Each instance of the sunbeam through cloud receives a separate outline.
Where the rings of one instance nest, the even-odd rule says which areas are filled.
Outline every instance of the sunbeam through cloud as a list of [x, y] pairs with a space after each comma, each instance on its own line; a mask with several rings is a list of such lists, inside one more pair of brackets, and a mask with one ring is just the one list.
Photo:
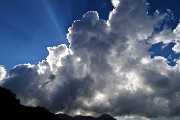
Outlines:
[[[117, 118], [117, 120], [142, 120], [175, 119], [179, 119], [180, 113], [180, 61], [179, 57], [180, 53], [180, 23], [173, 30], [164, 23], [168, 18], [169, 14], [158, 10], [152, 14], [148, 14], [148, 10], [151, 4], [146, 1], [142, 0], [112, 0], [111, 2], [114, 7], [107, 20], [102, 19], [97, 11], [88, 11], [83, 15], [81, 19], [74, 21], [66, 34], [69, 45], [63, 44], [47, 47], [48, 52], [48, 56], [37, 64], [19, 64], [9, 71], [8, 76], [5, 78], [6, 72], [4, 66], [0, 66], [0, 85], [14, 91], [21, 100], [22, 104], [34, 106], [44, 106], [54, 113], [59, 112], [67, 113], [71, 115], [79, 114], [97, 116], [104, 113], [107, 113]], [[59, 34], [64, 34], [60, 27], [62, 27], [56, 18], [53, 10], [47, 2], [43, 1], [46, 8], [47, 12]], [[162, 27], [160, 31], [155, 30], [160, 26]]]

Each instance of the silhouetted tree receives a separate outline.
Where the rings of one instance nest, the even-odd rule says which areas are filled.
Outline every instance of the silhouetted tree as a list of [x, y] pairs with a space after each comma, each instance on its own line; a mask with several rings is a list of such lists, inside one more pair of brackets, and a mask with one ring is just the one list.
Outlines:
[[11, 91], [7, 89], [0, 87], [0, 120], [28, 120], [26, 119], [35, 120], [39, 119], [42, 120], [59, 120], [59, 119], [55, 114], [51, 113], [45, 108], [41, 106], [36, 107], [32, 107], [24, 106], [20, 104], [20, 100], [18, 99], [16, 99], [16, 94], [15, 94]]
[[104, 114], [99, 117], [95, 118], [90, 116], [85, 116], [79, 115], [74, 117], [64, 114], [60, 114], [56, 115], [48, 111], [45, 107], [41, 106], [36, 107], [24, 106], [20, 104], [20, 100], [16, 98], [16, 93], [15, 95], [12, 91], [5, 88], [0, 87], [0, 120], [116, 120], [116, 119], [107, 114]]

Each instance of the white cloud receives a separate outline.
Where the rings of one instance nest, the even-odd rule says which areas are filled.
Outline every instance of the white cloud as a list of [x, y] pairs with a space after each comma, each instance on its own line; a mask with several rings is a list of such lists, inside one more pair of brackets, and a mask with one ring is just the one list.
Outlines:
[[0, 81], [4, 79], [6, 75], [6, 71], [4, 67], [2, 66], [0, 66]]
[[137, 116], [123, 116], [121, 117], [116, 117], [117, 120], [152, 120], [150, 119], [145, 117]]
[[60, 45], [56, 47], [57, 46], [51, 47], [47, 47], [47, 49], [49, 53], [48, 58], [47, 56], [46, 60], [49, 64], [52, 72], [53, 71], [56, 72], [56, 68], [57, 69], [62, 66], [61, 60], [62, 58], [67, 56], [69, 53], [68, 48], [67, 50], [67, 46], [62, 44], [63, 45]]
[[173, 117], [167, 118], [163, 117], [153, 118], [149, 118], [141, 116], [123, 116], [119, 117], [116, 117], [117, 120], [179, 120], [180, 118], [178, 117]]
[[153, 36], [153, 39], [149, 42], [153, 42], [151, 43], [153, 44], [157, 43], [162, 42], [166, 44], [167, 44], [176, 40], [177, 38], [175, 34], [170, 30], [168, 29], [164, 29], [164, 30], [157, 34]]
[[167, 44], [173, 42], [175, 43], [174, 47], [172, 49], [174, 52], [179, 53], [180, 51], [180, 24], [178, 24], [176, 28], [172, 31], [172, 30], [166, 28], [158, 33], [157, 33], [154, 35], [153, 35], [152, 39], [149, 40], [150, 43], [153, 44], [157, 43], [162, 42], [165, 44]]
[[173, 31], [173, 32], [177, 37], [179, 40], [180, 34], [180, 24], [178, 24], [178, 25]]
[[174, 51], [177, 53], [180, 53], [180, 43], [178, 42], [176, 42], [176, 43], [172, 49]]
[[[165, 38], [170, 38], [164, 41], [170, 42], [169, 39], [175, 37], [177, 33], [167, 29], [154, 35], [154, 27], [164, 19], [164, 15], [160, 15], [156, 13], [152, 16], [147, 16], [147, 6], [140, 0], [121, 0], [120, 6], [116, 4], [107, 21], [100, 19], [98, 13], [94, 11], [89, 11], [83, 16], [81, 20], [74, 21], [71, 27], [68, 29], [67, 38], [71, 44], [69, 49], [64, 45], [48, 47], [49, 54], [46, 59], [42, 61], [37, 65], [23, 64], [15, 66], [9, 73], [9, 77], [5, 79], [3, 86], [13, 90], [22, 101], [23, 104], [40, 105], [44, 106], [54, 112], [60, 111], [72, 114], [79, 114], [86, 113], [96, 115], [104, 113], [109, 113], [114, 116], [129, 115], [140, 115], [150, 117], [179, 115], [180, 103], [179, 105], [180, 95], [180, 86], [179, 82], [180, 74], [180, 63], [177, 59], [177, 65], [174, 67], [167, 65], [167, 59], [163, 57], [156, 57], [152, 59], [150, 57], [149, 49], [151, 45], [160, 41]], [[148, 38], [152, 38], [151, 44], [147, 44]]]
[[120, 4], [120, 0], [112, 0], [112, 3], [114, 7], [116, 7]]

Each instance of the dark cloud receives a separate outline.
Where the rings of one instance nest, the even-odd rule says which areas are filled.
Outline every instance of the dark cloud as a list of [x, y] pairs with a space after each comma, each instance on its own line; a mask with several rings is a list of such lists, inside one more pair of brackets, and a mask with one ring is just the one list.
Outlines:
[[[180, 76], [179, 67], [179, 60], [177, 60], [177, 64], [173, 67], [168, 65], [165, 57], [158, 57], [150, 58], [150, 54], [148, 50], [152, 45], [163, 38], [169, 38], [166, 42], [170, 42], [172, 37], [177, 39], [179, 27], [172, 31], [165, 29], [168, 34], [154, 33], [154, 27], [167, 17], [165, 14], [159, 15], [157, 11], [154, 15], [148, 16], [147, 11], [147, 7], [142, 0], [121, 0], [119, 3], [117, 0], [113, 0], [115, 7], [111, 13], [107, 21], [100, 19], [97, 12], [91, 11], [85, 13], [81, 20], [74, 21], [67, 34], [67, 38], [70, 43], [70, 48], [66, 47], [66, 45], [61, 45], [52, 47], [48, 47], [49, 54], [46, 59], [41, 62], [37, 65], [32, 65], [28, 64], [15, 66], [9, 73], [9, 77], [5, 78], [1, 76], [3, 86], [12, 90], [16, 93], [18, 97], [22, 99], [22, 103], [28, 105], [39, 105], [47, 107], [51, 111], [55, 112], [59, 111], [71, 114], [87, 114], [96, 115], [104, 113], [108, 113], [115, 116], [128, 115], [137, 115], [150, 117], [167, 116], [176, 116], [180, 115], [178, 111], [180, 106], [180, 87], [179, 80]], [[1, 70], [0, 75], [3, 76]]]

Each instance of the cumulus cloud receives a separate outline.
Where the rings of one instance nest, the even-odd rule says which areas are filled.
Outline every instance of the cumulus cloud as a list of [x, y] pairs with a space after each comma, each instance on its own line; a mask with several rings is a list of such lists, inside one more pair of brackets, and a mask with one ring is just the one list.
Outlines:
[[180, 24], [178, 24], [176, 28], [172, 31], [171, 29], [164, 28], [163, 30], [159, 32], [154, 34], [150, 40], [149, 42], [152, 44], [158, 43], [161, 42], [165, 44], [168, 44], [172, 42], [175, 43], [174, 47], [172, 49], [174, 52], [179, 53], [180, 53]]
[[162, 117], [156, 118], [150, 118], [139, 116], [122, 116], [120, 117], [116, 117], [117, 120], [177, 120], [180, 118], [176, 117], [166, 118]]
[[180, 42], [176, 43], [174, 47], [171, 49], [177, 53], [180, 53], [180, 43], [178, 43]]
[[117, 120], [152, 120], [150, 119], [145, 117], [135, 116], [122, 116], [120, 117], [116, 117]]
[[[90, 11], [84, 14], [82, 19], [74, 21], [71, 27], [68, 29], [67, 38], [70, 44], [69, 48], [65, 45], [61, 45], [47, 48], [49, 54], [45, 60], [41, 61], [38, 65], [22, 64], [15, 66], [9, 73], [9, 77], [4, 79], [3, 86], [14, 91], [21, 100], [24, 105], [41, 105], [46, 107], [53, 112], [59, 111], [71, 114], [81, 114], [96, 115], [104, 113], [108, 113], [115, 116], [128, 115], [137, 115], [149, 117], [166, 116], [176, 116], [180, 115], [180, 84], [179, 80], [180, 76], [180, 60], [177, 60], [177, 64], [173, 67], [167, 64], [167, 59], [163, 57], [157, 57], [151, 58], [148, 50], [155, 43], [162, 41], [166, 38], [165, 42], [171, 42], [178, 38], [178, 27], [173, 31], [167, 29], [167, 28], [160, 32], [154, 33], [154, 29], [164, 19], [166, 15], [159, 15], [158, 12], [151, 16], [147, 15], [147, 5], [141, 0], [120, 0], [122, 1], [112, 0], [115, 7], [110, 14], [108, 20], [102, 20], [96, 11]], [[170, 37], [165, 37], [169, 35], [164, 33], [169, 33]], [[177, 51], [179, 49], [173, 48]]]
[[0, 81], [5, 78], [6, 72], [5, 68], [2, 66], [0, 66]]
[[117, 7], [119, 5], [120, 1], [118, 0], [112, 0], [112, 3], [114, 7]]

